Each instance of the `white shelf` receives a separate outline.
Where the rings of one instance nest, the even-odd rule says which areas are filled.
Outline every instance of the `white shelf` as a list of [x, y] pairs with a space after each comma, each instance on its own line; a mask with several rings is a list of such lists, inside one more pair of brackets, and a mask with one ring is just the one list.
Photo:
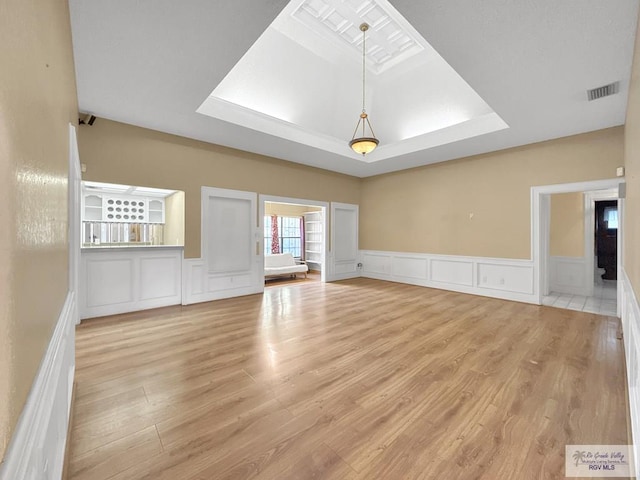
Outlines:
[[115, 195], [91, 193], [85, 193], [83, 197], [82, 220], [86, 222], [131, 223], [151, 223], [164, 224], [165, 220], [165, 210], [164, 199], [156, 198], [148, 198], [135, 195]]
[[117, 223], [147, 223], [147, 199], [137, 197], [117, 196], [104, 196], [103, 199], [104, 206], [103, 211], [103, 221]]
[[149, 215], [148, 219], [149, 223], [164, 223], [164, 200], [155, 199], [153, 200], [149, 200]]
[[307, 262], [314, 265], [314, 269], [319, 269], [322, 263], [323, 227], [322, 212], [316, 212], [304, 213], [305, 229], [305, 258]]

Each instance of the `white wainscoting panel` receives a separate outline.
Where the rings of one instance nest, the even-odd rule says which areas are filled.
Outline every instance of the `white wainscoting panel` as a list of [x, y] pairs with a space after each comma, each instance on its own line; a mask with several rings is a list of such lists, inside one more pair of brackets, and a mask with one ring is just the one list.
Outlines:
[[182, 261], [183, 251], [182, 247], [164, 247], [96, 248], [83, 249], [81, 256], [80, 287], [80, 314], [82, 319], [154, 308], [182, 303]]
[[[188, 274], [183, 276], [187, 281], [190, 288], [186, 288], [190, 295], [202, 295], [206, 293], [205, 284], [206, 278], [204, 261], [199, 259], [197, 260], [185, 260], [185, 268]], [[185, 294], [182, 299], [186, 298]]]
[[575, 295], [588, 296], [588, 290], [589, 282], [593, 283], [593, 272], [588, 272], [586, 258], [584, 257], [573, 257], [551, 256], [549, 260], [549, 285], [550, 291]]
[[113, 255], [93, 255], [89, 257], [82, 257], [82, 263], [86, 269], [80, 273], [86, 287], [86, 304], [83, 306], [89, 309], [116, 304], [130, 303], [134, 301], [134, 287], [135, 265], [133, 258], [118, 258]]
[[362, 276], [366, 277], [424, 286], [529, 303], [537, 303], [534, 286], [533, 262], [529, 260], [507, 259], [408, 253], [377, 251], [360, 251], [362, 265]]
[[392, 267], [392, 276], [414, 279], [423, 279], [427, 278], [428, 266], [428, 259], [417, 257], [398, 257], [391, 263]]
[[208, 280], [209, 291], [220, 290], [218, 291], [243, 289], [251, 286], [252, 282], [252, 276], [249, 274], [240, 274], [238, 275], [227, 275], [219, 276], [209, 275]]
[[0, 480], [59, 480], [62, 475], [75, 368], [75, 330], [77, 306], [73, 292], [69, 292], [20, 417], [0, 468]]
[[639, 365], [640, 345], [640, 308], [631, 283], [625, 271], [621, 268], [621, 278], [618, 282], [621, 296], [621, 319], [625, 348], [627, 379], [632, 435], [634, 447], [635, 467], [636, 472], [640, 472], [640, 369]]
[[473, 261], [469, 261], [447, 258], [430, 258], [430, 270], [429, 281], [436, 283], [441, 283], [465, 286], [473, 286]]
[[334, 268], [332, 270], [333, 275], [336, 279], [351, 278], [355, 276], [358, 276], [357, 263], [356, 261], [342, 261], [344, 262], [334, 264]]
[[[185, 305], [216, 300], [225, 298], [262, 293], [263, 287], [255, 287], [257, 280], [253, 273], [227, 274], [218, 275], [209, 273], [206, 267], [206, 263], [204, 259], [199, 258], [197, 259], [185, 259], [183, 262], [183, 281], [182, 304]], [[261, 257], [257, 257], [257, 263]]]
[[[175, 275], [175, 272], [181, 272], [181, 260], [180, 256], [174, 255], [168, 256], [165, 255], [140, 258], [140, 300], [149, 300], [180, 297], [181, 293], [181, 275]], [[174, 273], [168, 276], [168, 272]], [[157, 281], [161, 277], [162, 281]]]
[[371, 277], [376, 275], [387, 276], [391, 274], [391, 257], [387, 254], [378, 254], [371, 252], [361, 252], [361, 258], [363, 261], [363, 273], [367, 274], [363, 276]]
[[477, 285], [482, 288], [502, 290], [532, 295], [534, 292], [532, 269], [531, 265], [514, 265], [502, 262], [477, 261]]

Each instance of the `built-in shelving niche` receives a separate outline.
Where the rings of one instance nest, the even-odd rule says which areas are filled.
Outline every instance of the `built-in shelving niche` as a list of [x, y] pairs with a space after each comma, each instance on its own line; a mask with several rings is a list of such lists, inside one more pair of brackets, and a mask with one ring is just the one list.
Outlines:
[[[83, 182], [82, 211], [82, 243], [84, 247], [112, 245], [184, 245], [184, 192], [179, 191], [122, 185], [104, 184], [93, 182]], [[170, 239], [165, 239], [165, 230], [170, 230]], [[167, 213], [167, 204], [171, 205], [170, 214]]]

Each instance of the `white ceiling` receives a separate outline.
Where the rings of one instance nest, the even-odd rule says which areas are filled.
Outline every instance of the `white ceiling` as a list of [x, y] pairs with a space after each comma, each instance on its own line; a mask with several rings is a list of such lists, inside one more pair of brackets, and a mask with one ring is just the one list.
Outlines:
[[[279, 0], [190, 0], [178, 2], [171, 0], [70, 0], [73, 39], [80, 110], [100, 117], [362, 177], [624, 124], [639, 0], [521, 0], [517, 1], [427, 0], [340, 0], [336, 8], [326, 7], [327, 0]], [[363, 159], [347, 147], [361, 109], [361, 32], [354, 30], [362, 20], [373, 25], [368, 33], [367, 110], [381, 146]], [[620, 80], [620, 93], [588, 103], [585, 90]], [[337, 31], [334, 40], [322, 32]]]
[[[364, 162], [377, 162], [506, 128], [506, 124], [489, 106], [386, 0], [292, 0], [198, 109], [198, 113]], [[366, 41], [368, 75], [366, 85], [366, 109], [382, 145], [372, 153], [364, 156], [351, 151], [346, 144], [353, 134], [362, 109], [362, 33], [358, 27], [363, 21], [371, 22]], [[370, 132], [359, 130], [359, 136], [369, 136]]]

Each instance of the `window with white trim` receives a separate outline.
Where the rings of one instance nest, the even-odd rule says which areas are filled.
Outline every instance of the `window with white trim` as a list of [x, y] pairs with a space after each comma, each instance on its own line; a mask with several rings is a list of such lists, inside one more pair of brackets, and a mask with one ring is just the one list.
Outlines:
[[295, 217], [279, 216], [275, 217], [277, 224], [277, 243], [276, 247], [277, 251], [274, 251], [273, 244], [274, 236], [272, 219], [274, 218], [269, 215], [264, 215], [264, 254], [269, 255], [275, 253], [290, 253], [295, 257], [301, 257], [302, 249], [302, 242], [301, 217]]

